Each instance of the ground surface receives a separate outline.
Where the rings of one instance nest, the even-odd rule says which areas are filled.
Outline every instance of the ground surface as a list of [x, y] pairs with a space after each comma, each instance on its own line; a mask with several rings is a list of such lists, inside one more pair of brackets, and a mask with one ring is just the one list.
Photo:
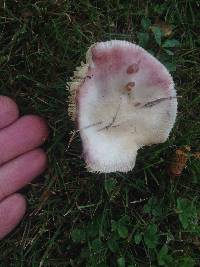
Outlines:
[[[60, 0], [42, 1], [17, 1], [1, 0], [0, 8], [0, 93], [13, 97], [21, 107], [21, 114], [34, 113], [47, 118], [51, 131], [51, 135], [46, 146], [49, 158], [49, 168], [45, 174], [23, 190], [29, 205], [28, 211], [22, 223], [4, 240], [0, 244], [0, 266], [86, 266], [90, 267], [135, 266], [143, 267], [157, 266], [191, 267], [200, 265], [200, 228], [199, 224], [200, 208], [199, 188], [200, 182], [200, 162], [192, 153], [200, 151], [200, 98], [199, 94], [200, 70], [200, 11], [200, 2], [191, 0], [159, 1], [103, 1], [64, 1]], [[98, 40], [123, 39], [136, 42], [152, 53], [168, 67], [174, 78], [178, 95], [183, 97], [179, 99], [179, 109], [177, 121], [168, 141], [161, 145], [154, 146], [140, 151], [134, 171], [127, 174], [96, 175], [90, 174], [85, 170], [83, 161], [80, 157], [81, 151], [80, 140], [77, 136], [68, 150], [66, 150], [73, 125], [69, 120], [67, 114], [66, 83], [76, 66], [80, 64], [88, 47]], [[168, 173], [170, 163], [177, 148], [190, 145], [191, 151], [187, 153], [188, 160], [187, 165], [179, 177], [171, 178]]]

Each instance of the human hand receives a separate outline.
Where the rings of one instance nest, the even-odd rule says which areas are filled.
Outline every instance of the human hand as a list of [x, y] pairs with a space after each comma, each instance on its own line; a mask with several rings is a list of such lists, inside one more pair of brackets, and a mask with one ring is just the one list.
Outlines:
[[4, 238], [8, 233], [14, 229], [16, 225], [20, 222], [26, 210], [26, 202], [23, 196], [16, 192], [30, 182], [34, 178], [42, 173], [45, 169], [47, 165], [47, 159], [46, 155], [42, 149], [38, 148], [48, 138], [48, 129], [46, 123], [40, 117], [33, 115], [28, 115], [20, 117], [17, 105], [9, 98], [4, 96], [0, 96], [0, 240]]

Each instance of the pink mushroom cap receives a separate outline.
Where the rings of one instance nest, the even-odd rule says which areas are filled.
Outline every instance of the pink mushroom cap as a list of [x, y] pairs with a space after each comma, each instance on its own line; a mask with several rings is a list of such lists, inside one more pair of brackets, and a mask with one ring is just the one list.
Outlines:
[[82, 63], [81, 67], [78, 67], [74, 74], [72, 81], [68, 84], [70, 92], [69, 107], [69, 113], [76, 122], [81, 137], [83, 148], [83, 154], [88, 170], [94, 172], [106, 173], [119, 171], [126, 172], [132, 170], [135, 165], [136, 157], [138, 149], [146, 145], [161, 143], [166, 141], [173, 126], [176, 118], [177, 108], [177, 102], [176, 93], [173, 80], [165, 66], [145, 50], [137, 45], [126, 41], [116, 40], [97, 43], [91, 46], [86, 55], [86, 64]]

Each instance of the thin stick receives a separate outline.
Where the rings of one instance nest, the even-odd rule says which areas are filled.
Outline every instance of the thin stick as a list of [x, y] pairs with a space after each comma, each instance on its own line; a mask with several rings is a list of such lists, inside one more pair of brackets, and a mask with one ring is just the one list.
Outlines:
[[144, 108], [148, 108], [158, 104], [164, 101], [169, 100], [180, 98], [182, 96], [178, 96], [172, 97], [173, 96], [169, 97], [161, 98], [148, 102], [141, 107]]
[[116, 120], [118, 114], [120, 109], [120, 103], [115, 114], [113, 117], [112, 121], [106, 126], [98, 130], [99, 131], [103, 131], [101, 130], [107, 129], [107, 130], [111, 127], [116, 127], [119, 125], [113, 126], [113, 125]]
[[89, 129], [87, 128], [93, 127], [97, 125], [99, 125], [103, 123], [104, 122], [96, 122], [98, 123], [94, 123], [90, 125], [84, 127], [78, 130], [70, 132], [72, 133], [72, 134], [69, 140], [68, 145], [66, 151], [67, 152], [71, 145], [71, 144], [75, 138], [76, 133], [77, 134], [82, 130]]

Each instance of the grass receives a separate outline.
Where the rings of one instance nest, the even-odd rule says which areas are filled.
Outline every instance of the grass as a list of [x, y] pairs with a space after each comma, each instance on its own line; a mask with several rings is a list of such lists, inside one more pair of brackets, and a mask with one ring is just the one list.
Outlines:
[[[200, 228], [199, 224], [200, 208], [200, 161], [191, 155], [200, 150], [199, 142], [200, 138], [200, 98], [199, 94], [200, 74], [200, 39], [199, 35], [200, 13], [200, 2], [191, 0], [147, 1], [122, 1], [118, 0], [86, 1], [65, 0], [23, 1], [2, 0], [0, 4], [0, 93], [13, 97], [21, 107], [21, 114], [33, 113], [41, 115], [47, 119], [52, 133], [45, 147], [49, 158], [49, 167], [44, 175], [22, 190], [28, 201], [28, 210], [21, 224], [5, 239], [0, 244], [0, 266], [48, 266], [127, 267], [136, 266], [141, 267], [154, 266], [192, 267], [200, 265]], [[179, 100], [179, 110], [176, 123], [168, 141], [163, 144], [150, 147], [140, 151], [134, 171], [127, 174], [96, 175], [88, 173], [81, 158], [81, 146], [79, 136], [75, 139], [68, 151], [65, 151], [74, 126], [69, 120], [67, 113], [67, 98], [66, 83], [76, 67], [83, 60], [88, 47], [98, 40], [123, 39], [137, 42], [157, 57], [169, 68], [174, 78], [178, 95], [183, 96]], [[167, 169], [175, 150], [186, 145], [191, 147], [187, 166], [179, 177], [173, 178], [168, 175]], [[169, 32], [161, 25], [160, 21], [165, 21]]]

